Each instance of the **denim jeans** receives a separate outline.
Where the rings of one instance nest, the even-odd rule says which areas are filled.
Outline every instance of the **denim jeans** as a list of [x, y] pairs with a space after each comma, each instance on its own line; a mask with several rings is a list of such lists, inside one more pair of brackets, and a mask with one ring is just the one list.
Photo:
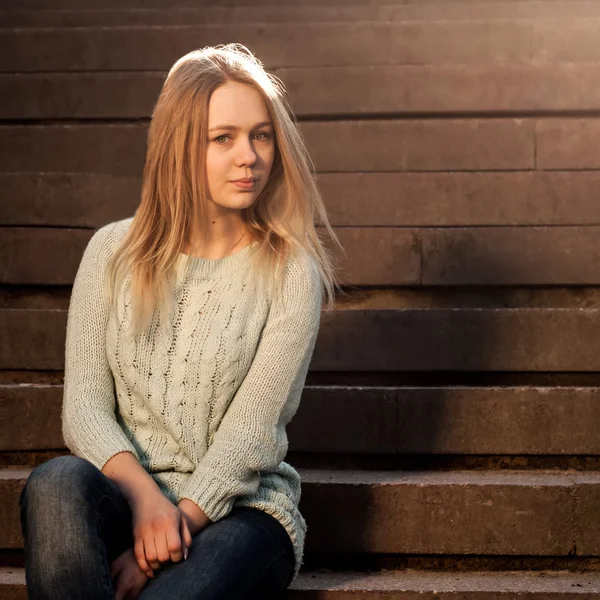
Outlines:
[[[20, 497], [21, 526], [25, 543], [25, 569], [28, 599], [111, 600], [115, 598], [109, 565], [122, 553], [133, 546], [131, 510], [120, 488], [87, 460], [73, 456], [60, 456], [37, 466], [29, 477]], [[293, 576], [294, 556], [292, 543], [284, 527], [272, 516], [260, 510], [248, 507], [235, 507], [227, 516], [210, 525], [194, 536], [187, 560], [163, 565], [147, 583], [138, 598], [142, 600], [210, 600], [283, 598]]]

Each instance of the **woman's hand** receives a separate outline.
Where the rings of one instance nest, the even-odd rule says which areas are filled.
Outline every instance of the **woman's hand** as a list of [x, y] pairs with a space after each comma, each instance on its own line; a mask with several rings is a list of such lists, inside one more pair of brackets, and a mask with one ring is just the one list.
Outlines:
[[192, 542], [192, 538], [187, 521], [182, 515], [181, 511], [161, 493], [147, 495], [143, 498], [136, 500], [132, 507], [133, 523], [134, 553], [139, 569], [149, 577], [154, 577], [154, 571], [159, 570], [162, 563], [173, 562], [178, 562], [187, 557], [188, 550]]
[[118, 557], [111, 565], [111, 576], [115, 593], [115, 600], [135, 600], [143, 589], [148, 581], [148, 577], [138, 566], [133, 549], [129, 548]]
[[192, 536], [194, 536], [202, 530], [212, 522], [196, 503], [187, 498], [182, 498], [178, 504], [178, 508], [187, 522], [188, 528]]

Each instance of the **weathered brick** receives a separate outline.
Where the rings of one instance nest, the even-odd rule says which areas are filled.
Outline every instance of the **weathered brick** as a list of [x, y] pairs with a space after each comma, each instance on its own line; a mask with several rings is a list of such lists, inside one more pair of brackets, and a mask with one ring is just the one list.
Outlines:
[[[303, 569], [285, 594], [286, 600], [380, 600], [387, 597], [396, 600], [503, 600], [523, 595], [532, 600], [577, 600], [600, 597], [600, 577], [595, 573], [573, 573], [546, 571], [529, 572], [525, 571], [495, 572], [469, 571], [465, 572], [393, 570], [370, 571], [362, 573], [321, 570], [312, 571]], [[4, 600], [26, 600], [24, 568], [0, 568], [0, 591]]]
[[11, 227], [0, 229], [0, 283], [69, 285], [73, 283], [78, 266], [86, 246], [94, 231], [79, 229], [27, 228]]
[[[600, 392], [598, 388], [549, 387], [430, 387], [373, 387], [305, 386], [298, 412], [288, 427], [289, 450], [293, 452], [348, 454], [376, 454], [533, 455], [600, 455], [600, 441], [597, 435], [600, 418], [598, 407]], [[0, 451], [25, 451], [59, 449], [64, 448], [60, 418], [63, 390], [62, 385], [0, 385], [0, 422], [7, 424], [0, 432]]]
[[105, 124], [101, 125], [89, 124], [62, 124], [60, 125], [8, 125], [0, 127], [0, 148], [11, 148], [11, 152], [0, 152], [0, 172], [28, 172], [83, 173], [81, 172], [108, 174], [116, 176], [141, 176], [145, 160], [147, 124]]
[[596, 473], [581, 472], [572, 475], [576, 485], [575, 496], [576, 500], [575, 523], [575, 551], [578, 556], [600, 556], [600, 537], [597, 533], [600, 529], [600, 513], [598, 509], [600, 502], [600, 490], [597, 485]]
[[539, 19], [533, 22], [532, 45], [533, 60], [548, 62], [592, 62], [600, 59], [600, 47], [597, 33], [600, 24], [597, 13], [594, 18], [570, 19]]
[[[600, 65], [585, 63], [581, 64], [547, 64], [463, 65], [431, 66], [405, 69], [405, 73], [398, 75], [407, 87], [407, 110], [418, 112], [481, 112], [585, 110], [592, 110], [600, 106]], [[382, 73], [381, 78], [388, 74], [388, 78], [393, 80], [393, 70], [399, 71], [400, 67], [387, 67]], [[381, 110], [391, 110], [388, 103], [376, 96]], [[391, 80], [387, 85], [393, 85]]]
[[565, 172], [465, 173], [323, 173], [318, 175], [318, 184], [326, 204], [332, 224], [338, 226], [409, 226], [578, 225], [600, 224], [600, 205], [597, 201], [597, 190], [600, 185], [600, 172], [567, 171]]
[[98, 228], [105, 224], [131, 216], [139, 204], [141, 191], [141, 179], [133, 177], [118, 177], [107, 174], [91, 173], [29, 173], [0, 173], [0, 195], [7, 202], [0, 202], [0, 225], [23, 226], [49, 226]]
[[[64, 71], [90, 71], [167, 70], [181, 56], [193, 49], [209, 45], [227, 43], [234, 39], [250, 48], [267, 67], [364, 65], [393, 64], [487, 63], [528, 62], [532, 57], [530, 24], [519, 20], [483, 21], [398, 22], [310, 23], [243, 24], [233, 23], [222, 26], [145, 27], [38, 29], [6, 29], [0, 33], [0, 44], [10, 50], [0, 56], [0, 72]], [[305, 39], [318, 39], [317, 44], [306, 44]]]
[[596, 267], [600, 261], [600, 230], [594, 227], [555, 227], [543, 228], [517, 227], [505, 228], [452, 228], [426, 229], [421, 231], [423, 259], [422, 272], [424, 285], [575, 285], [600, 283], [600, 270]]
[[60, 416], [63, 396], [63, 385], [0, 385], [0, 421], [4, 424], [0, 431], [0, 451], [60, 449], [65, 447], [64, 441], [62, 437]]
[[[344, 285], [372, 286], [377, 285], [546, 285], [599, 284], [600, 276], [595, 266], [600, 259], [600, 237], [597, 227], [435, 228], [414, 229], [382, 227], [367, 228], [353, 227], [335, 229], [343, 250], [328, 242], [333, 251], [339, 280]], [[0, 283], [21, 284], [67, 285], [72, 283], [83, 252], [94, 230], [10, 227], [0, 229]]]
[[406, 171], [478, 170], [508, 170], [534, 168], [534, 143], [533, 122], [521, 120], [489, 119], [487, 120], [475, 120], [413, 121], [406, 124], [407, 132], [405, 141], [406, 159]]
[[304, 123], [302, 128], [318, 171], [336, 172], [353, 171], [363, 172], [374, 171], [434, 171], [457, 170], [502, 170], [529, 169], [533, 167], [534, 153], [533, 123], [529, 121], [502, 119], [487, 120], [451, 120], [335, 122], [329, 123]]
[[[571, 496], [574, 486], [568, 475], [560, 473], [506, 471], [500, 472], [471, 472], [463, 471], [440, 473], [369, 471], [339, 471], [298, 469], [304, 483], [300, 508], [313, 534], [307, 541], [307, 550], [357, 552], [432, 554], [546, 555], [565, 556], [571, 551], [574, 532], [572, 528], [574, 507]], [[18, 548], [22, 546], [18, 517], [18, 495], [28, 475], [27, 471], [4, 470], [0, 474], [0, 548]], [[595, 485], [600, 485], [596, 474]]]
[[[600, 65], [584, 64], [491, 65], [395, 66], [366, 66], [283, 68], [273, 70], [287, 88], [291, 104], [297, 116], [352, 114], [445, 113], [518, 112], [529, 111], [596, 110], [600, 105]], [[10, 119], [149, 118], [167, 72], [104, 72], [100, 73], [32, 73], [0, 74], [0, 118]]]
[[[245, 45], [260, 58], [266, 67], [342, 64], [384, 64], [408, 62], [407, 40], [403, 25], [384, 23], [333, 24], [329, 23], [255, 24], [218, 26], [105, 28], [20, 30], [0, 32], [0, 44], [12, 50], [0, 57], [0, 71], [89, 71], [168, 70], [179, 57], [194, 49], [205, 46], [227, 43], [233, 39]], [[304, 44], [306, 38], [320, 39], [318, 44]]]
[[[329, 123], [303, 123], [302, 130], [319, 171], [428, 171], [493, 169], [498, 170], [529, 169], [533, 167], [534, 143], [533, 122], [507, 119], [490, 120], [333, 122]], [[0, 154], [0, 171], [8, 172], [25, 171], [83, 172], [106, 173], [118, 176], [141, 176], [145, 157], [147, 124], [112, 124], [100, 125], [0, 126], [0, 143], [12, 151]]]
[[0, 548], [9, 549], [22, 548], [23, 544], [20, 524], [19, 509], [19, 496], [30, 472], [29, 470], [21, 469], [0, 469]]
[[125, 119], [150, 118], [156, 101], [167, 73], [131, 73], [36, 73], [26, 74], [20, 73], [0, 74], [0, 116], [4, 119], [58, 119], [113, 118]]
[[[94, 231], [77, 229], [27, 228], [0, 228], [0, 283], [59, 285], [72, 284], [83, 252]], [[349, 228], [337, 230], [343, 250], [333, 246], [340, 279], [343, 284], [384, 285], [400, 282], [404, 284], [418, 284], [421, 279], [420, 261], [420, 244], [417, 233], [410, 230], [386, 228], [376, 229]], [[371, 249], [365, 253], [365, 246]]]
[[307, 386], [304, 390], [299, 411], [288, 427], [291, 451], [302, 452], [389, 454], [400, 453], [416, 454], [545, 455], [587, 455], [600, 454], [600, 442], [598, 438], [600, 389], [596, 388], [556, 387], [377, 387]]
[[[318, 184], [326, 204], [331, 224], [335, 226], [431, 226], [582, 225], [600, 225], [600, 205], [597, 201], [597, 190], [600, 185], [600, 171], [535, 172], [379, 173], [322, 173], [318, 175]], [[140, 201], [140, 178], [92, 173], [0, 173], [0, 195], [10, 201], [0, 203], [0, 225], [80, 227], [95, 228], [132, 215]]]
[[[549, 371], [600, 371], [600, 336], [596, 334], [600, 321], [600, 309], [581, 308], [487, 309], [463, 309], [337, 310], [323, 317], [311, 366], [313, 371]], [[0, 369], [63, 370], [66, 311], [0, 309]]]
[[423, 4], [402, 3], [382, 5], [372, 4], [368, 6], [344, 4], [329, 2], [316, 6], [289, 5], [265, 6], [240, 6], [241, 2], [236, 2], [236, 7], [211, 6], [182, 8], [164, 7], [138, 9], [134, 11], [107, 9], [103, 6], [103, 11], [69, 9], [36, 11], [28, 10], [13, 10], [2, 15], [4, 27], [35, 27], [39, 28], [141, 25], [199, 25], [236, 23], [311, 22], [377, 21], [464, 20], [527, 18], [548, 18], [599, 17], [600, 13], [596, 2], [588, 0], [537, 0], [465, 2], [448, 0], [443, 2], [431, 2]]
[[441, 309], [368, 311], [364, 310], [339, 310], [323, 320], [311, 366], [316, 371], [589, 371], [600, 371], [600, 337], [597, 333], [600, 320], [600, 310], [592, 309]]
[[344, 285], [393, 285], [400, 281], [406, 285], [420, 284], [421, 278], [421, 256], [419, 234], [413, 230], [386, 228], [367, 229], [363, 228], [342, 228], [335, 231], [343, 247], [343, 253], [336, 246], [332, 247], [340, 283]]
[[572, 526], [573, 504], [569, 496], [574, 484], [563, 474], [512, 472], [435, 472], [301, 470], [303, 485], [301, 509], [313, 534], [307, 541], [307, 550], [329, 551], [428, 554], [565, 555], [572, 549]]
[[563, 119], [541, 120], [536, 123], [536, 168], [541, 169], [598, 169], [600, 165], [600, 152], [598, 148], [598, 137], [600, 133], [600, 120], [588, 118], [586, 119]]
[[19, 369], [60, 370], [64, 369], [64, 352], [67, 317], [67, 311], [39, 310], [0, 309], [0, 369]]

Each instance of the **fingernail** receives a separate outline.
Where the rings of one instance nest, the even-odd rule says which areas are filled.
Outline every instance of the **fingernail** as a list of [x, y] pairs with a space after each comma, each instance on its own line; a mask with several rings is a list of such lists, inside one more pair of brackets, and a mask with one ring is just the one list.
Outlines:
[[188, 556], [188, 551], [186, 547], [184, 550], [184, 560], [187, 560]]

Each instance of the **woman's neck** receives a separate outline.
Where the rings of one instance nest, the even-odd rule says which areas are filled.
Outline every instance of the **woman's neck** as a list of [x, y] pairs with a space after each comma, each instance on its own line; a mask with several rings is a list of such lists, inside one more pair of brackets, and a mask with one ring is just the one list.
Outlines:
[[[184, 243], [182, 253], [195, 257], [200, 257], [208, 259], [218, 259], [223, 258], [239, 251], [253, 241], [252, 235], [245, 224], [240, 224], [237, 229], [229, 231], [227, 234], [218, 235], [213, 233], [207, 241], [201, 242], [190, 242]], [[197, 235], [194, 239], [198, 239]]]

